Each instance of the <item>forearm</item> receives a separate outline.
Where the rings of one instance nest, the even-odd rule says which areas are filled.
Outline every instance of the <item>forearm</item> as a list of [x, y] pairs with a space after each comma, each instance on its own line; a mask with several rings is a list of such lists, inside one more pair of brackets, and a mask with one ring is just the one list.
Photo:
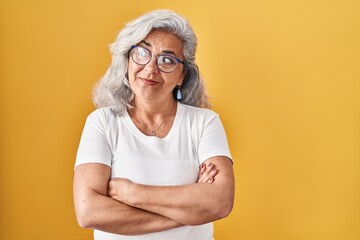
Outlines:
[[131, 198], [125, 200], [126, 204], [165, 216], [186, 225], [197, 225], [206, 223], [220, 219], [226, 216], [232, 208], [232, 201], [228, 201], [230, 197], [226, 194], [220, 192], [214, 184], [205, 184], [198, 183], [190, 185], [178, 186], [161, 187], [141, 185], [134, 185], [133, 191], [137, 193], [131, 194]]
[[[232, 167], [232, 162], [221, 157], [217, 157], [210, 160], [218, 167], [217, 171], [216, 180], [210, 184], [202, 183], [196, 183], [188, 185], [176, 186], [153, 186], [136, 184], [126, 179], [113, 179], [109, 184], [110, 189], [109, 194], [113, 198], [128, 205], [158, 214], [174, 220], [185, 225], [197, 225], [213, 221], [224, 217], [228, 215], [232, 209], [234, 197], [234, 179]], [[207, 163], [211, 166], [210, 162]]]
[[234, 177], [232, 167], [232, 162], [224, 157], [215, 157], [206, 161], [210, 167], [213, 161], [217, 167], [217, 171], [216, 180], [210, 184], [202, 183], [196, 183], [188, 185], [176, 186], [153, 186], [137, 184], [132, 182], [127, 179], [114, 179], [109, 182], [109, 196], [125, 204], [164, 216], [185, 225], [197, 225], [213, 221], [225, 217], [231, 212], [234, 199]]
[[109, 167], [101, 164], [84, 164], [79, 166], [75, 169], [74, 180], [74, 204], [78, 222], [80, 226], [87, 228], [91, 228], [113, 233], [128, 235], [135, 235], [161, 231], [181, 226], [181, 224], [160, 215], [126, 205], [115, 200], [107, 196], [107, 188], [111, 173]]
[[129, 235], [136, 235], [161, 231], [181, 226], [181, 224], [163, 216], [130, 206], [126, 205], [106, 196], [104, 196], [95, 192], [89, 192], [87, 200], [79, 202], [84, 206], [77, 206], [77, 214], [79, 223], [82, 227], [95, 229], [118, 234]]

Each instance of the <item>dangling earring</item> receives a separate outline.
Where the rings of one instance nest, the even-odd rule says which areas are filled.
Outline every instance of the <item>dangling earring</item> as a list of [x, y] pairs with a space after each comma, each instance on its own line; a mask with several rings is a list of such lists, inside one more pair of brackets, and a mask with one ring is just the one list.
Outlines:
[[177, 94], [176, 98], [178, 98], [176, 99], [180, 101], [182, 98], [182, 96], [180, 88], [182, 86], [178, 86]]

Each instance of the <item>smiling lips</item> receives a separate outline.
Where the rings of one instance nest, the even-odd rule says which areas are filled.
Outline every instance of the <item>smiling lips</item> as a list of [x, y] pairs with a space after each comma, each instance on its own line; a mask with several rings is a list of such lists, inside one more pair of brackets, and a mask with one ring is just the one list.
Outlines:
[[145, 84], [151, 86], [158, 84], [160, 82], [155, 81], [150, 79], [144, 78], [139, 77], [140, 80]]

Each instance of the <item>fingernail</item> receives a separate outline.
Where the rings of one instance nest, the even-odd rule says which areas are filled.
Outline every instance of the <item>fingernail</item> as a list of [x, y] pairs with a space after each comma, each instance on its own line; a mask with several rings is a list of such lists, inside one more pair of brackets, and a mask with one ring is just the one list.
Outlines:
[[212, 165], [211, 161], [208, 165], [210, 168]]
[[212, 172], [216, 172], [217, 170], [215, 167], [212, 171]]
[[204, 168], [206, 166], [203, 164], [202, 163], [201, 168]]

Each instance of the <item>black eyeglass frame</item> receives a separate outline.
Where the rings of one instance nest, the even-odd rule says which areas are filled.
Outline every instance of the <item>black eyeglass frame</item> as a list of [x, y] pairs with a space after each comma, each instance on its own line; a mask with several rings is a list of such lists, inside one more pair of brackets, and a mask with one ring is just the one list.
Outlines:
[[[156, 64], [158, 69], [162, 72], [166, 73], [170, 73], [174, 71], [177, 67], [177, 64], [174, 69], [168, 72], [161, 69], [160, 68], [158, 64], [158, 61], [159, 57], [164, 56], [168, 56], [174, 58], [177, 62], [182, 64], [186, 67], [185, 61], [182, 60], [172, 55], [168, 54], [158, 54], [156, 58]], [[144, 64], [140, 64], [134, 60], [133, 56], [131, 56], [132, 60], [137, 64], [141, 66], [145, 66], [146, 65], [150, 62], [153, 57], [153, 56], [152, 52], [145, 48], [140, 46], [134, 45], [132, 45], [129, 51], [129, 55], [131, 51], [136, 48], [141, 48], [149, 52], [150, 56], [149, 60], [145, 63]]]

